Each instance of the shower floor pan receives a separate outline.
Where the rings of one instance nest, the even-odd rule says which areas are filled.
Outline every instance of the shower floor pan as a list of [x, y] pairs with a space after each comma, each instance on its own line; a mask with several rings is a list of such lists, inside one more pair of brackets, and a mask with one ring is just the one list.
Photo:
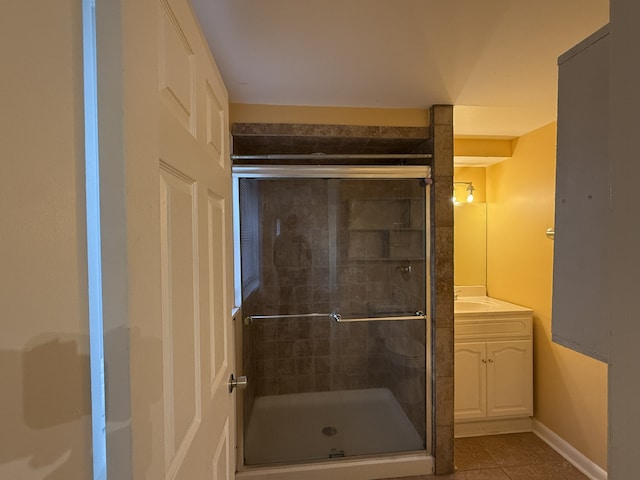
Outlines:
[[409, 451], [424, 450], [423, 441], [389, 389], [381, 388], [371, 389], [292, 394], [256, 397], [245, 440], [245, 465], [253, 465], [307, 461], [324, 459]]

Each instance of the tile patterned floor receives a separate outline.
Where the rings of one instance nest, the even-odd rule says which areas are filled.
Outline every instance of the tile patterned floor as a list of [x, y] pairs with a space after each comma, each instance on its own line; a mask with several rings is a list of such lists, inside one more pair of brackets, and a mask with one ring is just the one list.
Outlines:
[[415, 476], [397, 480], [587, 480], [589, 479], [531, 432], [518, 434], [498, 435], [455, 439], [455, 458], [457, 470], [454, 474], [438, 476]]

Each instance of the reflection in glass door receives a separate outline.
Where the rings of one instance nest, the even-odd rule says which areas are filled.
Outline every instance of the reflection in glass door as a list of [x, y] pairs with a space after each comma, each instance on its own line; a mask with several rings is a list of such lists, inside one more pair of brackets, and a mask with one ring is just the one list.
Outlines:
[[426, 300], [427, 188], [424, 178], [270, 178], [263, 176], [236, 178], [239, 195], [243, 310], [243, 371], [250, 379], [244, 400], [244, 452], [246, 465], [263, 465], [424, 450], [426, 443]]

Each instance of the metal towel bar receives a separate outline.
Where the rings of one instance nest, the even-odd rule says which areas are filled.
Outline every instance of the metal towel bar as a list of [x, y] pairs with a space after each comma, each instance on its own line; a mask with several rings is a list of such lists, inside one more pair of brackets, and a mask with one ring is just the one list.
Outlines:
[[393, 316], [383, 317], [374, 317], [352, 318], [344, 318], [340, 315], [336, 314], [334, 318], [338, 323], [360, 322], [383, 321], [394, 321], [417, 320], [425, 320], [426, 318], [423, 312], [419, 311], [412, 315]]
[[290, 314], [268, 315], [254, 315], [245, 317], [244, 322], [245, 325], [250, 325], [256, 320], [280, 319], [293, 318], [325, 317], [337, 320], [336, 316], [340, 315], [333, 313], [309, 313], [307, 314]]
[[296, 318], [301, 318], [322, 317], [332, 319], [339, 323], [359, 322], [382, 321], [393, 321], [416, 320], [425, 320], [426, 318], [425, 314], [421, 311], [417, 311], [412, 315], [391, 316], [383, 317], [344, 318], [341, 314], [335, 313], [319, 313], [297, 314], [265, 315], [252, 315], [244, 318], [244, 324], [248, 326], [252, 324], [256, 320], [262, 320]]

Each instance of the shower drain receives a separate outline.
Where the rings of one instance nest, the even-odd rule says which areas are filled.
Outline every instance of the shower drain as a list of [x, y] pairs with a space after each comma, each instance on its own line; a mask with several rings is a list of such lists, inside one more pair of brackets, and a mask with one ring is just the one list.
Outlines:
[[335, 427], [331, 426], [327, 426], [322, 429], [322, 433], [326, 436], [333, 436], [337, 434], [337, 430]]
[[343, 449], [337, 449], [333, 448], [330, 450], [329, 457], [330, 458], [340, 458], [345, 457], [345, 453]]

